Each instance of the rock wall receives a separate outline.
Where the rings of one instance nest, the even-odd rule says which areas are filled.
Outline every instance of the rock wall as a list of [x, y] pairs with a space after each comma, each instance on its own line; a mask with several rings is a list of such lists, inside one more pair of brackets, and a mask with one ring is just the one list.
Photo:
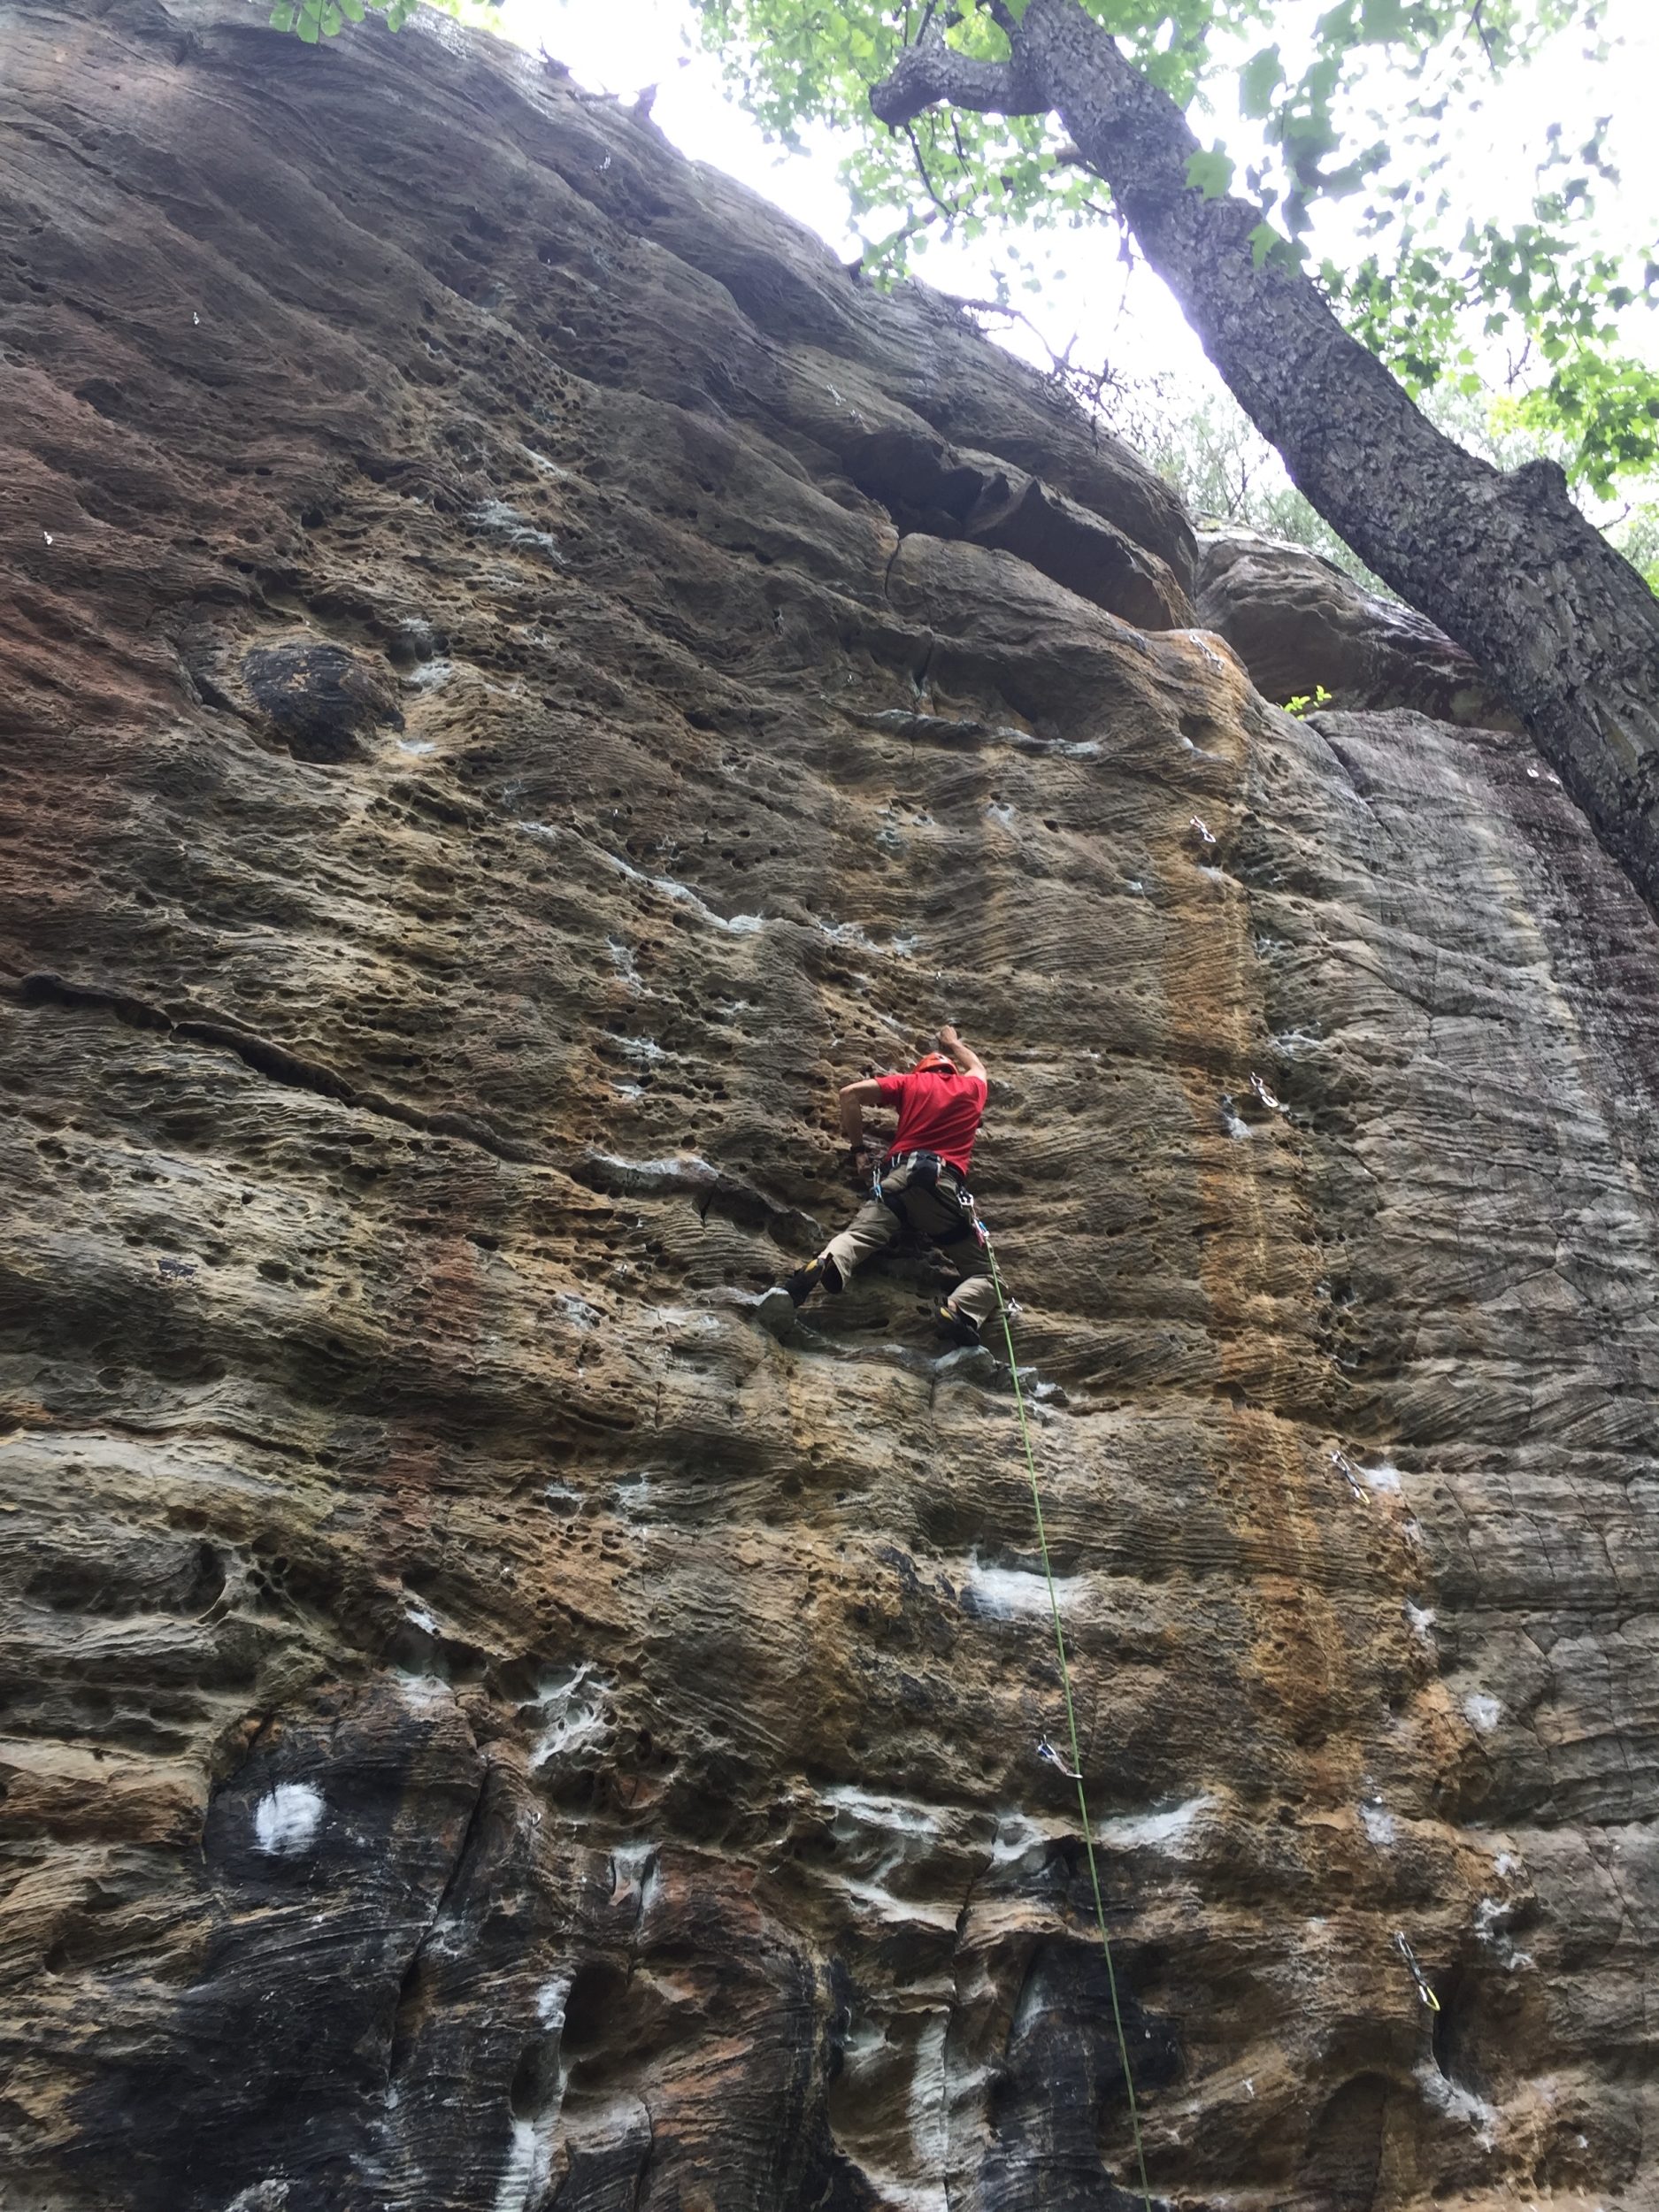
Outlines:
[[1519, 731], [1522, 720], [1466, 651], [1414, 610], [1371, 593], [1320, 555], [1239, 525], [1223, 525], [1202, 532], [1195, 600], [1198, 620], [1227, 638], [1263, 695], [1279, 703], [1312, 699], [1340, 710], [1402, 707], [1451, 723]]
[[830, 1087], [955, 1017], [992, 1065], [978, 1187], [1014, 1291], [1154, 2196], [1181, 2209], [1649, 2206], [1655, 2186], [1655, 1116], [1659, 1029], [1655, 928], [1523, 739], [1394, 713], [1288, 718], [1192, 620], [1193, 535], [1157, 480], [925, 294], [875, 297], [784, 219], [541, 65], [443, 27], [310, 49], [191, 0], [4, 9], [5, 605], [4, 1223], [0, 2199], [20, 2212], [1080, 2212], [1134, 2202], [1126, 2113], [1070, 1783], [1036, 1749], [1062, 1717], [1007, 1375], [931, 1340], [926, 1252], [866, 1276], [780, 1346], [752, 1325], [754, 1295], [849, 1210]]

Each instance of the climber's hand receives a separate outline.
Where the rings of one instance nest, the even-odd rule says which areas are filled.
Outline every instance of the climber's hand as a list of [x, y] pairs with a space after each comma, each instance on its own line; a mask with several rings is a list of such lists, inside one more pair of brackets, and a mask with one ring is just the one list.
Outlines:
[[959, 1071], [985, 1079], [986, 1076], [984, 1064], [972, 1048], [964, 1044], [956, 1027], [947, 1023], [938, 1031], [938, 1041], [941, 1048]]

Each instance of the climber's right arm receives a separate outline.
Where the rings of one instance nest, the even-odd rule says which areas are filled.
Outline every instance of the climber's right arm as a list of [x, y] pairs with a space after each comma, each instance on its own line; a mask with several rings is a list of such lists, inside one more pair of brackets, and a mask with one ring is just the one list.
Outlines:
[[865, 1107], [876, 1107], [882, 1103], [879, 1083], [873, 1079], [862, 1079], [841, 1086], [839, 1095], [841, 1133], [856, 1153], [864, 1150], [863, 1116]]
[[986, 1080], [987, 1071], [983, 1063], [972, 1048], [965, 1045], [954, 1027], [948, 1025], [938, 1032], [938, 1041], [941, 1048], [962, 1072]]

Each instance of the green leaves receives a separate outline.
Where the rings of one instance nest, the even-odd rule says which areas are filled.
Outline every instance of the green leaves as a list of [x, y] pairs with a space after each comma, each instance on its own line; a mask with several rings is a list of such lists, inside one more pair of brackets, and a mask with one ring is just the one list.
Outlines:
[[342, 27], [345, 13], [355, 22], [363, 19], [362, 0], [279, 0], [269, 19], [272, 26], [280, 31], [295, 33], [304, 42], [316, 45], [323, 37], [336, 35]]
[[1659, 466], [1659, 373], [1641, 361], [1586, 349], [1569, 353], [1563, 349], [1548, 382], [1505, 406], [1505, 419], [1517, 426], [1560, 442], [1568, 474], [1598, 497], [1610, 499], [1619, 480], [1652, 474]]
[[1300, 719], [1330, 704], [1333, 695], [1323, 684], [1317, 684], [1310, 694], [1294, 695], [1285, 702], [1286, 710]]
[[1186, 181], [1188, 187], [1201, 191], [1207, 200], [1224, 196], [1230, 188], [1234, 172], [1233, 161], [1218, 147], [1210, 151], [1197, 150], [1188, 157], [1186, 166]]
[[1361, 0], [1358, 36], [1361, 42], [1383, 42], [1404, 39], [1409, 35], [1405, 0]]
[[[313, 45], [339, 35], [347, 23], [364, 23], [370, 10], [365, 0], [277, 0], [268, 19], [273, 27]], [[379, 0], [374, 12], [381, 15], [389, 29], [402, 30], [415, 12], [421, 0]], [[487, 16], [500, 0], [432, 0], [432, 4], [454, 17]]]
[[1289, 272], [1304, 273], [1309, 256], [1305, 242], [1286, 236], [1270, 222], [1263, 221], [1252, 229], [1248, 238], [1254, 267], [1259, 270], [1269, 265]]
[[1271, 113], [1273, 94], [1285, 79], [1279, 48], [1275, 44], [1257, 51], [1240, 71], [1239, 81], [1240, 113], [1248, 119], [1263, 119]]

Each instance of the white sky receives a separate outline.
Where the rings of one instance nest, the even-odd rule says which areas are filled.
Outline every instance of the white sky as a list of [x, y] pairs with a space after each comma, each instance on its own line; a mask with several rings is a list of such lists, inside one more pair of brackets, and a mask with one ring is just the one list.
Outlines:
[[[699, 47], [686, 0], [505, 0], [495, 22], [503, 34], [563, 59], [586, 88], [631, 96], [652, 82], [658, 88], [652, 118], [682, 150], [740, 179], [818, 232], [846, 259], [857, 250], [847, 202], [836, 177], [838, 149], [820, 132], [806, 155], [786, 155], [765, 144], [757, 126], [725, 96], [716, 60]], [[1583, 59], [1581, 33], [1557, 38], [1546, 61], [1498, 88], [1479, 117], [1461, 121], [1460, 167], [1471, 180], [1471, 212], [1518, 218], [1525, 213], [1546, 125], [1560, 119], [1568, 145], [1583, 142], [1597, 113], [1614, 115], [1606, 151], [1623, 173], [1619, 230], [1659, 240], [1659, 134], [1651, 125], [1659, 90], [1659, 0], [1608, 0], [1606, 27], [1624, 42], [1609, 68], [1595, 70]], [[1168, 373], [1208, 389], [1216, 380], [1163, 283], [1141, 266], [1127, 273], [1118, 260], [1116, 231], [1104, 227], [1031, 243], [1044, 278], [1039, 296], [1018, 296], [1045, 337], [1059, 348], [1077, 333], [1076, 362], [1092, 367], [1107, 358], [1132, 377]], [[934, 243], [915, 265], [930, 284], [972, 296], [989, 296], [996, 248], [989, 235], [971, 248]], [[1278, 33], [1287, 50], [1326, 0], [1283, 0]], [[1655, 317], [1632, 310], [1628, 328], [1632, 348], [1659, 360]], [[1016, 326], [1003, 342], [1048, 365], [1034, 339]], [[1194, 115], [1200, 138], [1228, 134]]]

